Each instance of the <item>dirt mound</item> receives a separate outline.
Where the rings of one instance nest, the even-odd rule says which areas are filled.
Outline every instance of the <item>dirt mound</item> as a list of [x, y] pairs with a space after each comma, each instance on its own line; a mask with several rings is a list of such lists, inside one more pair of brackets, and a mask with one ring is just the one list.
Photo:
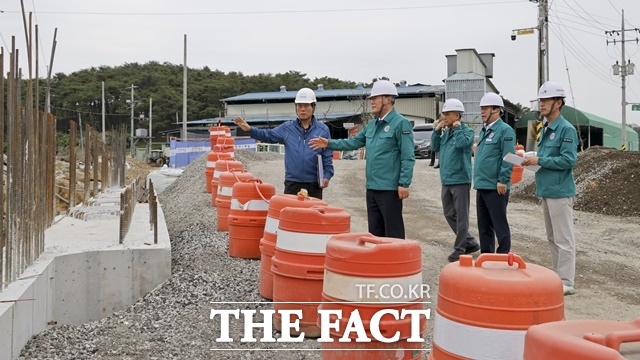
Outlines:
[[[578, 158], [574, 171], [577, 193], [574, 209], [584, 211], [602, 214], [627, 217], [632, 216], [640, 216], [640, 188], [636, 186], [640, 176], [640, 152], [624, 151], [598, 146], [594, 146], [578, 154]], [[535, 182], [514, 186], [511, 198], [517, 201], [537, 201], [535, 194]]]

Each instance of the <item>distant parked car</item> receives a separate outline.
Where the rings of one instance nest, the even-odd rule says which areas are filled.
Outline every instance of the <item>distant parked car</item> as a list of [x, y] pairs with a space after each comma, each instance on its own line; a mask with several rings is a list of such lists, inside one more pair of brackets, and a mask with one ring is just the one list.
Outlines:
[[432, 149], [431, 143], [431, 139], [433, 132], [433, 124], [421, 124], [413, 126], [414, 140], [414, 153], [416, 158], [430, 158]]

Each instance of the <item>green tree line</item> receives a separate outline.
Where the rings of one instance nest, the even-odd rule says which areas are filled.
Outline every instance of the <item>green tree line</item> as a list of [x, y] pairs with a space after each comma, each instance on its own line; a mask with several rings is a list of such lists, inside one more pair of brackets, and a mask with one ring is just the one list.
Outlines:
[[[183, 96], [183, 66], [169, 63], [150, 62], [145, 64], [129, 63], [114, 67], [102, 66], [81, 70], [70, 74], [56, 73], [52, 80], [51, 91], [52, 95], [51, 99], [52, 113], [58, 118], [58, 131], [66, 132], [69, 120], [78, 121], [80, 117], [83, 124], [89, 124], [100, 132], [102, 121], [102, 81], [105, 81], [105, 106], [107, 131], [117, 128], [122, 125], [130, 127], [131, 117], [130, 99], [131, 95], [130, 86], [134, 84], [134, 115], [136, 128], [148, 126], [149, 98], [153, 100], [153, 133], [180, 127], [176, 123], [176, 113], [178, 121], [182, 121]], [[223, 72], [205, 67], [201, 69], [188, 68], [187, 73], [187, 120], [195, 120], [216, 117], [224, 113], [224, 107], [220, 99], [252, 92], [263, 92], [278, 91], [280, 86], [284, 85], [290, 90], [297, 90], [303, 87], [317, 88], [317, 84], [323, 84], [326, 89], [347, 88], [356, 87], [355, 82], [326, 77], [311, 79], [304, 73], [297, 71], [289, 71], [285, 73], [269, 74], [245, 75], [241, 72]], [[142, 113], [146, 116], [144, 120], [139, 120]]]

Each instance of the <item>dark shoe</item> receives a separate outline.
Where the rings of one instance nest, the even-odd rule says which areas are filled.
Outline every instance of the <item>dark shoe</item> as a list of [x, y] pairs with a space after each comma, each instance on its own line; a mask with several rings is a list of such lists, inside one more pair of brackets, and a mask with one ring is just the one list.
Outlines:
[[477, 242], [471, 245], [466, 247], [465, 252], [465, 254], [470, 254], [476, 252], [480, 250], [480, 246]]
[[440, 168], [439, 164], [433, 167], [435, 168], [436, 169]]
[[435, 166], [433, 165], [435, 164], [431, 163], [427, 166]]
[[454, 252], [448, 256], [449, 263], [450, 262], [460, 261], [459, 260], [461, 254], [456, 250], [454, 250]]

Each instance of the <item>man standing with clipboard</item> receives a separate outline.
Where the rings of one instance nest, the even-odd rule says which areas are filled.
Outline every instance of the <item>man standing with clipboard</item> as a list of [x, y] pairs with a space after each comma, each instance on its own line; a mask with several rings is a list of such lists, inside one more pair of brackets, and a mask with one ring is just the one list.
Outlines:
[[332, 159], [333, 151], [325, 149], [313, 150], [309, 148], [309, 139], [320, 137], [330, 138], [330, 133], [328, 127], [316, 119], [314, 115], [316, 107], [316, 97], [314, 91], [308, 88], [302, 88], [297, 92], [295, 104], [297, 119], [288, 121], [272, 129], [261, 129], [249, 126], [242, 117], [235, 117], [234, 122], [252, 138], [269, 143], [280, 143], [285, 145], [285, 171], [284, 194], [296, 194], [303, 188], [307, 190], [309, 196], [322, 199], [323, 188], [327, 187], [334, 172]]

